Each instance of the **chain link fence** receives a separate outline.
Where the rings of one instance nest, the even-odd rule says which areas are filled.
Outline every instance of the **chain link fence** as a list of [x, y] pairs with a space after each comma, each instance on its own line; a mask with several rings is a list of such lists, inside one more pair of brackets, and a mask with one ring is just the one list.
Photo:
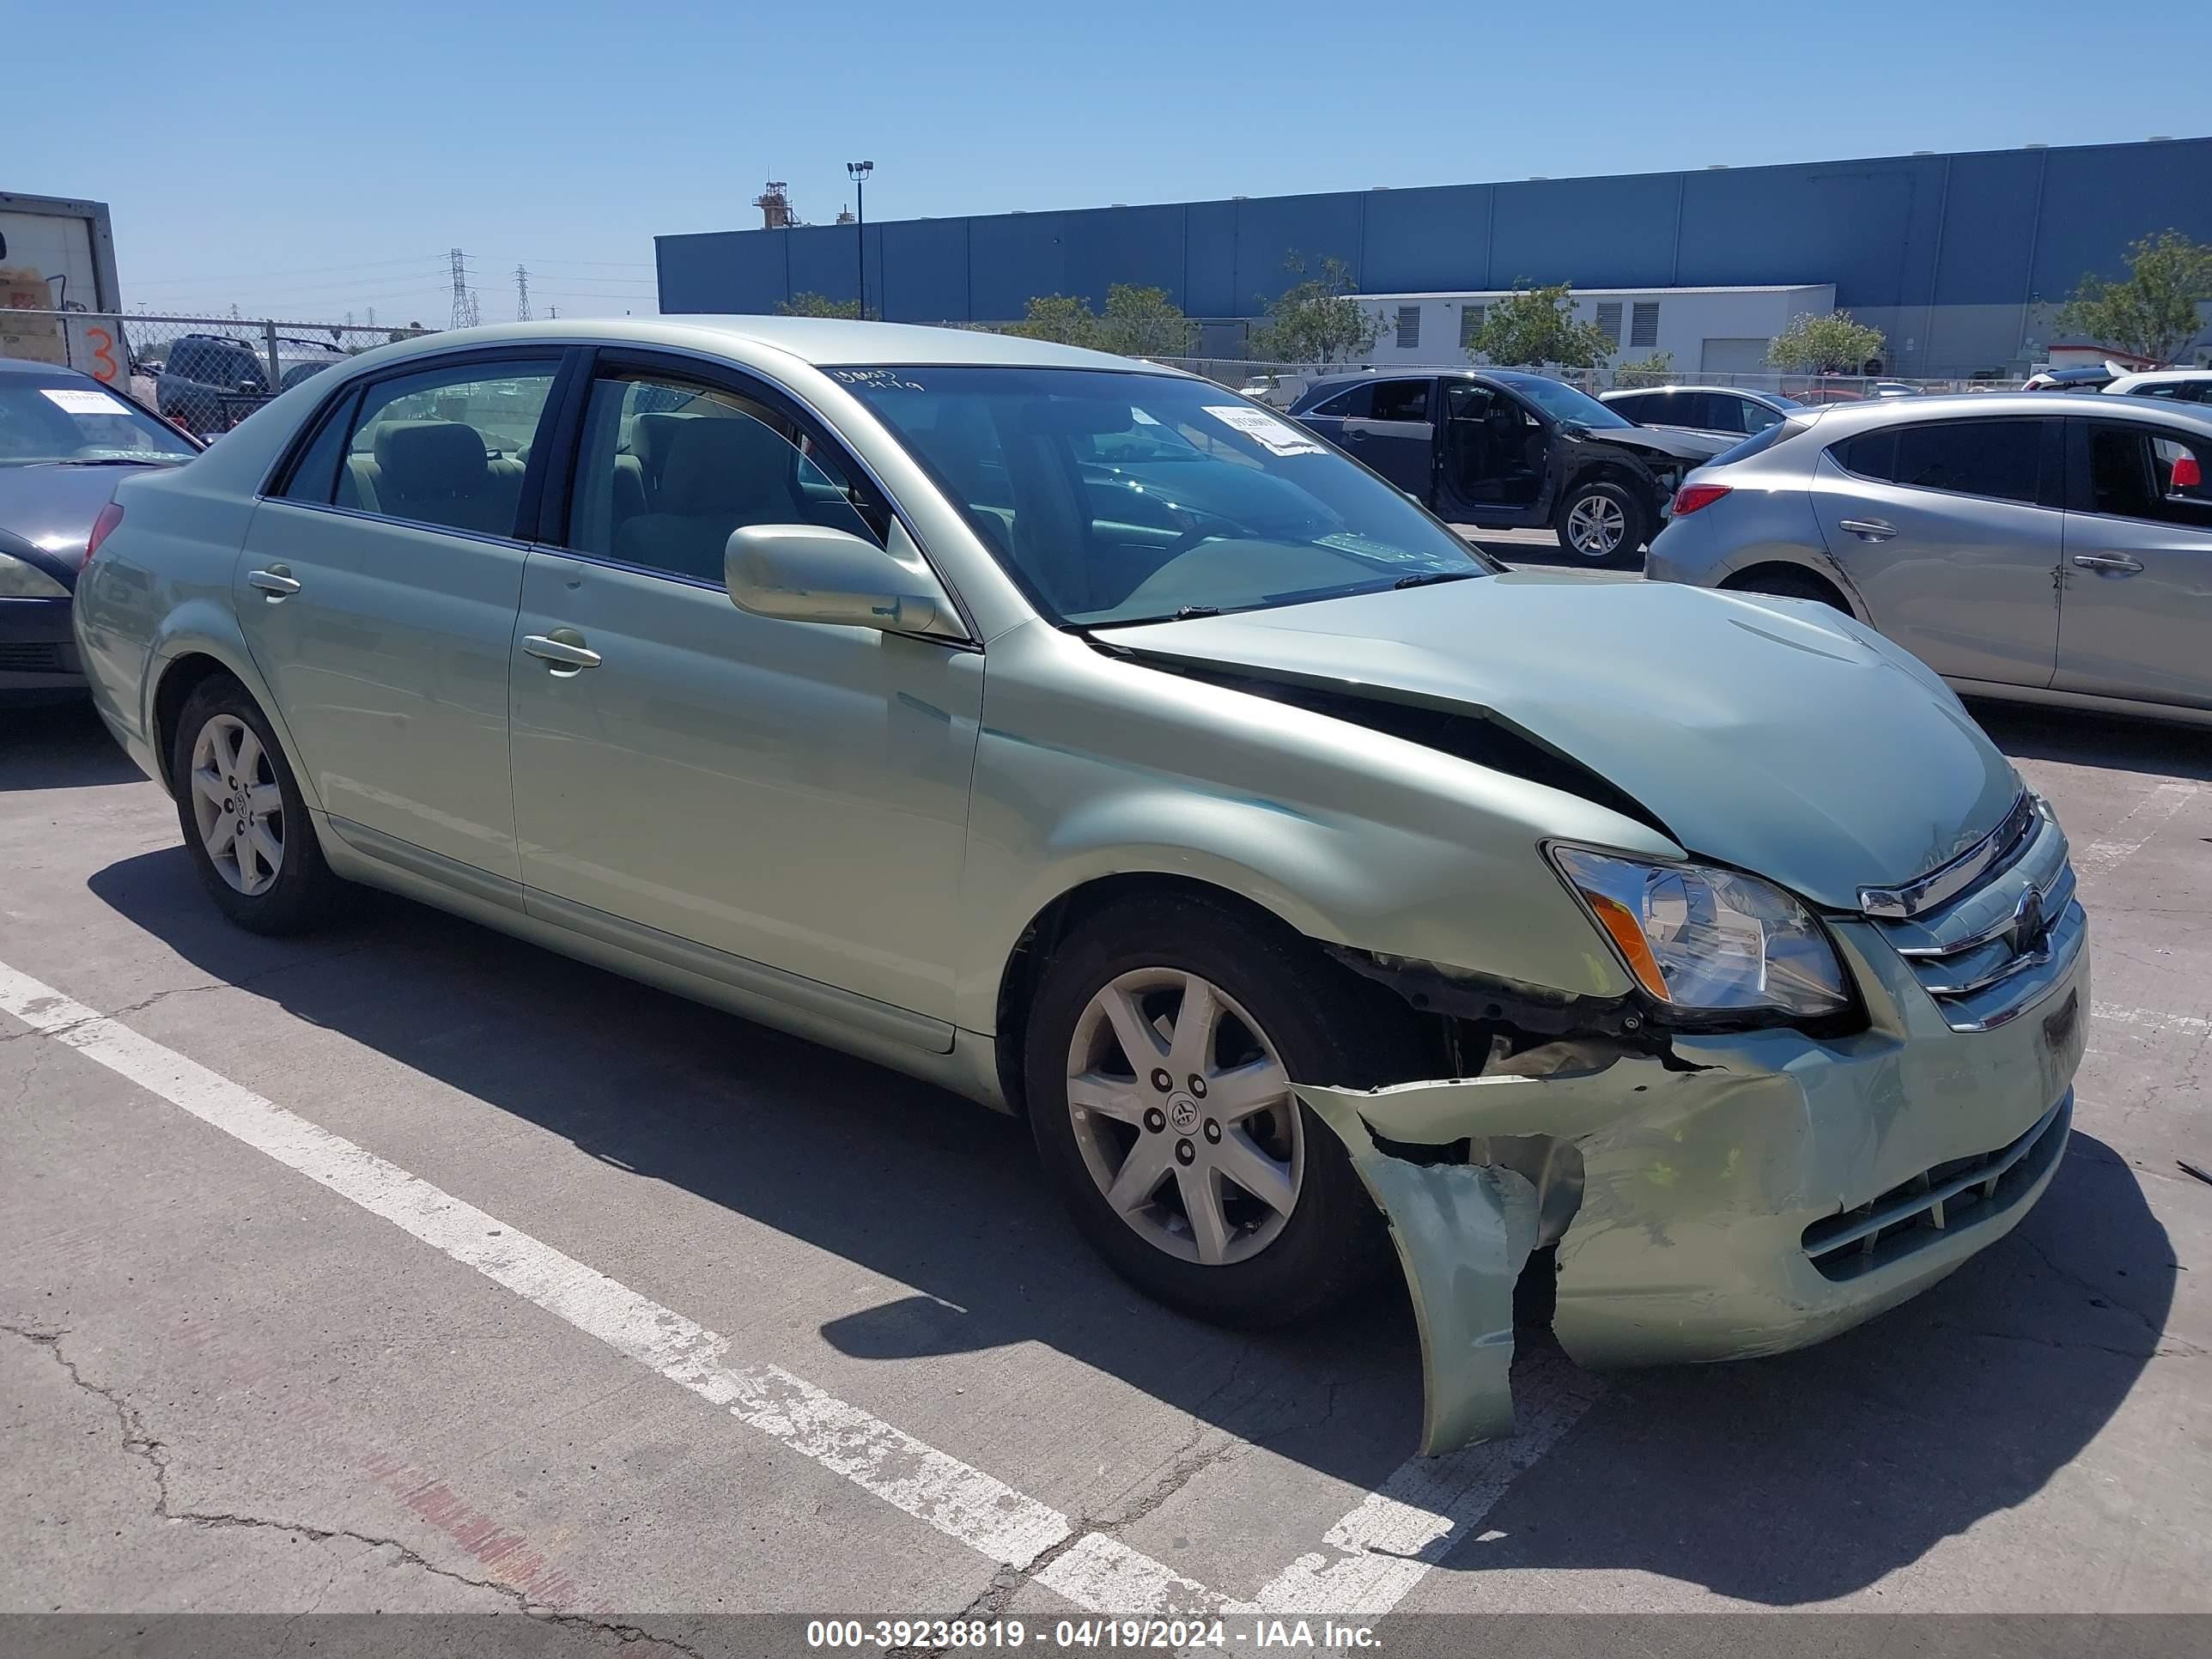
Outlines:
[[0, 355], [70, 367], [131, 396], [198, 435], [209, 436], [228, 429], [278, 392], [369, 349], [431, 331], [315, 322], [0, 308]]

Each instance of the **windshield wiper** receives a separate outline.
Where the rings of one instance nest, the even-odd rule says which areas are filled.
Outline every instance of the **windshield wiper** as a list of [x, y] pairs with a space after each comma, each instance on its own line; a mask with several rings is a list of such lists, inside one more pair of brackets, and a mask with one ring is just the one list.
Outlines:
[[1179, 621], [1217, 617], [1222, 614], [1220, 607], [1208, 605], [1188, 605], [1181, 607], [1172, 614], [1170, 620]]
[[1442, 570], [1408, 574], [1397, 579], [1390, 584], [1394, 590], [1413, 588], [1447, 581], [1473, 578], [1489, 574], [1482, 570], [1470, 569], [1467, 570]]

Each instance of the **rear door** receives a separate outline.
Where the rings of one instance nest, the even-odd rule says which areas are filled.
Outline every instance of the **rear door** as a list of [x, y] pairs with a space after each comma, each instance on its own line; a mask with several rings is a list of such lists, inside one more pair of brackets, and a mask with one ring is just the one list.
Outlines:
[[2063, 426], [2057, 416], [1893, 422], [1829, 446], [1815, 468], [1811, 496], [1827, 548], [1856, 586], [1877, 628], [1948, 677], [2014, 685], [2048, 687], [2056, 668], [2059, 622], [2058, 574], [2064, 518], [2061, 509]]
[[2191, 429], [2143, 422], [2075, 418], [2069, 424], [2069, 489], [2057, 689], [2200, 708], [2212, 707], [2212, 440]]
[[520, 880], [507, 733], [507, 665], [526, 550], [517, 532], [543, 464], [532, 445], [561, 370], [559, 353], [473, 354], [375, 380], [342, 396], [252, 520], [235, 578], [234, 606], [257, 665], [271, 686], [322, 805], [354, 842], [448, 879], [463, 868]]
[[1434, 480], [1435, 426], [1432, 408], [1435, 377], [1381, 379], [1374, 383], [1366, 414], [1343, 420], [1340, 442], [1347, 452], [1395, 485], [1425, 502], [1430, 499]]
[[1365, 417], [1371, 409], [1373, 384], [1362, 381], [1334, 391], [1294, 418], [1329, 442], [1342, 447], [1345, 442], [1345, 428], [1347, 420]]

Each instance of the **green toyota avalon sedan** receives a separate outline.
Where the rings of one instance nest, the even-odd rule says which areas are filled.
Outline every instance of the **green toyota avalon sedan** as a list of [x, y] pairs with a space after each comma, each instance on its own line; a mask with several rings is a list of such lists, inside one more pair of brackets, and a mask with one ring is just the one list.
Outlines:
[[135, 761], [170, 791], [202, 884], [239, 926], [276, 933], [313, 927], [357, 883], [390, 890], [1025, 1114], [1048, 1179], [1091, 1243], [1139, 1286], [1201, 1318], [1265, 1325], [1310, 1319], [1398, 1263], [1423, 1334], [1430, 1450], [1504, 1431], [1515, 1306], [1589, 1364], [1740, 1358], [1808, 1344], [1900, 1302], [2005, 1234], [2044, 1192], [2063, 1149], [2089, 995], [2084, 919], [2059, 826], [1931, 671], [1850, 617], [1806, 601], [1503, 572], [1384, 481], [1273, 412], [1196, 378], [1101, 354], [975, 333], [820, 319], [684, 318], [484, 327], [381, 348], [287, 391], [188, 466], [124, 481], [77, 586], [76, 628], [100, 714]]

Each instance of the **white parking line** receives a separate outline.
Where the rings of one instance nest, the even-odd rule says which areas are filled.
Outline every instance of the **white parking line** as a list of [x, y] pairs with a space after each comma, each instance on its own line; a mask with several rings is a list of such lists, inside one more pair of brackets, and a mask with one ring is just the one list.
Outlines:
[[[771, 1364], [732, 1364], [728, 1340], [413, 1175], [1, 963], [0, 1009], [181, 1109], [355, 1203], [903, 1511], [997, 1562], [1024, 1570], [1069, 1540], [1075, 1528], [1066, 1516]], [[1115, 1539], [1089, 1532], [1046, 1561], [1036, 1578], [1086, 1610], [1114, 1613], [1224, 1612], [1225, 1599]]]
[[[2171, 818], [2198, 792], [2199, 785], [2183, 781], [2162, 781], [2125, 814], [2110, 836], [2091, 842], [2074, 859], [2078, 872], [2101, 875], [2141, 849], [2160, 826]], [[2126, 833], [2132, 829], [2136, 832], [2131, 840]]]
[[1325, 1551], [1304, 1554], [1262, 1588], [1255, 1600], [1261, 1612], [1378, 1617], [1391, 1611], [1434, 1565], [1466, 1540], [1513, 1480], [1559, 1440], [1602, 1392], [1602, 1385], [1553, 1350], [1545, 1350], [1514, 1369], [1517, 1423], [1513, 1436], [1437, 1458], [1411, 1458], [1324, 1534]]
[[2119, 1024], [2138, 1027], [2150, 1032], [2177, 1031], [2194, 1035], [2212, 1032], [2212, 1018], [2100, 1003], [2094, 1003], [2091, 1010], [2093, 1018]]

